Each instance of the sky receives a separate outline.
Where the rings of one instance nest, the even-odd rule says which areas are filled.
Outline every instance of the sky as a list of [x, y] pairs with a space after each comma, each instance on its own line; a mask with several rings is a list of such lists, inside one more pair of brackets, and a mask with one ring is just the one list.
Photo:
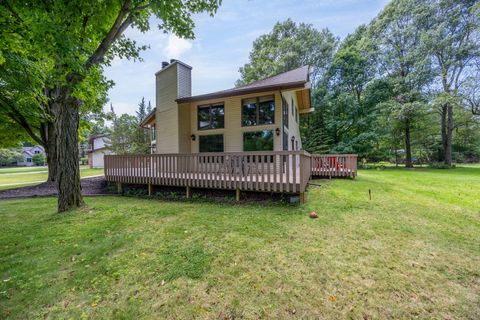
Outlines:
[[143, 96], [155, 107], [155, 72], [161, 69], [161, 62], [178, 59], [193, 67], [192, 72], [192, 94], [196, 95], [231, 88], [239, 77], [238, 69], [246, 63], [254, 40], [261, 35], [270, 32], [276, 22], [291, 19], [297, 23], [302, 22], [311, 24], [318, 29], [328, 28], [334, 35], [342, 39], [362, 24], [370, 22], [388, 2], [388, 0], [223, 0], [222, 5], [213, 18], [205, 14], [195, 15], [195, 39], [189, 40], [179, 38], [172, 34], [166, 34], [157, 27], [158, 21], [153, 18], [150, 20], [152, 29], [145, 33], [131, 28], [126, 31], [126, 36], [136, 41], [140, 45], [149, 45], [149, 49], [141, 53], [142, 61], [134, 61], [115, 59], [105, 71], [106, 78], [114, 81], [115, 85], [109, 92], [109, 101], [105, 107], [107, 111], [111, 102], [117, 114], [125, 113], [134, 114]]

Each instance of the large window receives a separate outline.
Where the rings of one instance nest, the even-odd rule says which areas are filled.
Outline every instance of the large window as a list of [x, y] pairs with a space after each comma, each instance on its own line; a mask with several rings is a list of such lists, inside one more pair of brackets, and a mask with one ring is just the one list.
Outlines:
[[274, 124], [275, 106], [275, 101], [274, 96], [265, 96], [263, 97], [251, 98], [242, 100], [242, 125], [245, 126], [263, 125], [268, 124]]
[[224, 150], [224, 142], [223, 135], [221, 134], [219, 135], [200, 135], [199, 138], [199, 152], [223, 152]]
[[213, 104], [209, 105], [198, 106], [198, 129], [201, 130], [211, 129], [224, 128], [224, 104]]
[[244, 143], [243, 147], [244, 151], [273, 151], [273, 130], [262, 130], [264, 131], [246, 132], [244, 133], [243, 142]]

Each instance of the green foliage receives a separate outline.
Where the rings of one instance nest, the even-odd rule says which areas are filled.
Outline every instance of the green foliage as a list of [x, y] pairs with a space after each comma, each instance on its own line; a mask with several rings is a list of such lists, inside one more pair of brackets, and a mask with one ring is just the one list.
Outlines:
[[324, 68], [330, 63], [338, 41], [328, 29], [320, 31], [316, 30], [312, 25], [301, 23], [298, 24], [289, 19], [285, 21], [276, 23], [271, 33], [261, 36], [254, 41], [252, 50], [249, 57], [249, 62], [239, 69], [241, 77], [237, 82], [237, 86], [244, 85], [249, 83], [306, 65], [312, 66], [312, 81], [314, 84], [324, 71]]
[[315, 109], [314, 113], [302, 117], [301, 130], [303, 146], [307, 151], [314, 153], [354, 153], [373, 161], [386, 160], [404, 164], [406, 157], [417, 163], [440, 161], [444, 156], [441, 128], [446, 126], [439, 113], [444, 105], [453, 105], [455, 109], [453, 131], [453, 154], [456, 161], [474, 161], [479, 159], [480, 144], [478, 127], [480, 123], [480, 36], [480, 8], [474, 0], [463, 1], [443, 0], [397, 0], [389, 3], [371, 23], [360, 26], [340, 43], [327, 30], [317, 31], [311, 25], [299, 24], [289, 20], [275, 25], [272, 31], [255, 40], [248, 63], [240, 69], [241, 77], [237, 84], [243, 84], [292, 69], [308, 62], [314, 70], [313, 77], [312, 102]]
[[150, 143], [147, 129], [140, 127], [140, 124], [146, 114], [144, 99], [142, 98], [138, 111], [136, 111], [136, 116], [125, 114], [123, 114], [118, 117], [111, 106], [112, 111], [109, 117], [111, 117], [113, 122], [112, 127], [108, 130], [111, 146], [111, 150], [116, 154], [122, 155], [127, 154], [146, 154], [150, 153]]
[[20, 149], [0, 149], [0, 165], [4, 166], [7, 165], [16, 164], [17, 161], [23, 161], [23, 157], [21, 152]]
[[[13, 319], [127, 318], [188, 319], [199, 317], [209, 319], [226, 318], [227, 313], [246, 319], [269, 318], [275, 319], [296, 318], [355, 319], [422, 318], [476, 319], [478, 314], [478, 262], [480, 258], [478, 214], [479, 210], [480, 166], [459, 166], [453, 170], [387, 168], [383, 170], [361, 170], [355, 181], [340, 179], [315, 181], [322, 186], [308, 189], [308, 203], [302, 206], [256, 203], [244, 204], [165, 201], [114, 196], [86, 198], [88, 207], [62, 215], [56, 215], [53, 198], [3, 200], [0, 205], [0, 245], [2, 252], [0, 267], [0, 318]], [[310, 211], [316, 211], [321, 218], [313, 220], [307, 217]], [[412, 303], [413, 292], [418, 303]], [[373, 197], [369, 201], [368, 189]]]
[[40, 154], [34, 154], [32, 157], [32, 161], [35, 165], [39, 166], [41, 165], [45, 165], [46, 163], [46, 158], [44, 154], [42, 153], [38, 153]]
[[430, 162], [428, 166], [433, 169], [451, 169], [457, 167], [454, 165], [449, 165], [442, 162]]

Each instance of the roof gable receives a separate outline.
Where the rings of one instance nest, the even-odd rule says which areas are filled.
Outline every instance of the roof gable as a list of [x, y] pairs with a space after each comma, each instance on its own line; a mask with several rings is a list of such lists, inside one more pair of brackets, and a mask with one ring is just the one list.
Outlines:
[[256, 81], [246, 85], [216, 92], [194, 96], [182, 98], [175, 100], [179, 103], [195, 101], [216, 98], [220, 97], [231, 96], [264, 91], [285, 89], [303, 86], [309, 81], [309, 66], [302, 66], [302, 67], [285, 72], [271, 77]]

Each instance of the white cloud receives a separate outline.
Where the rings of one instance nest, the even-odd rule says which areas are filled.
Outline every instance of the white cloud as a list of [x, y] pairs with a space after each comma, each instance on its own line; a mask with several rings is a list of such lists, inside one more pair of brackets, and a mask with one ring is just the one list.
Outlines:
[[179, 59], [181, 56], [183, 54], [192, 48], [192, 43], [188, 40], [177, 37], [176, 35], [170, 34], [168, 40], [167, 46], [166, 46], [164, 51], [167, 57], [177, 59]]

